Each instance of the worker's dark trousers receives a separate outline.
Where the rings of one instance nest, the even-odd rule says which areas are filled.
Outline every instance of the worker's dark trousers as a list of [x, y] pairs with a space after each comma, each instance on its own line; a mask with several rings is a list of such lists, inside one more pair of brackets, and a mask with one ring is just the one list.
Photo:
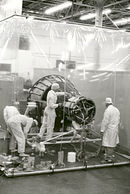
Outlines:
[[115, 147], [105, 147], [105, 159], [112, 159], [114, 156], [114, 151]]

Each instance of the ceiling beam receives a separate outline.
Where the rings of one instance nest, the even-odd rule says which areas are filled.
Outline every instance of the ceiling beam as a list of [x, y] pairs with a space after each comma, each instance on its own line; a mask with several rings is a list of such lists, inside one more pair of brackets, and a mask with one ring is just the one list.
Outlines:
[[73, 4], [83, 7], [94, 8], [96, 6], [93, 6], [86, 4], [81, 3], [73, 2]]
[[[83, 10], [85, 11], [80, 11], [74, 14], [73, 13], [73, 17], [77, 17], [82, 15], [83, 14], [91, 13], [89, 12], [92, 11], [92, 12], [96, 10], [95, 9], [91, 9], [91, 10], [86, 10], [88, 11]], [[61, 21], [67, 19], [72, 18], [72, 15], [68, 15], [70, 16], [67, 16], [63, 18], [62, 18], [59, 20], [57, 21]]]
[[127, 2], [129, 3], [129, 0], [120, 0], [122, 1], [118, 1], [114, 3], [109, 4], [103, 7], [106, 8], [116, 5], [121, 4]]
[[121, 10], [123, 9], [120, 10], [116, 9], [112, 9], [112, 12], [116, 12], [128, 15], [130, 14], [130, 11], [126, 10]]
[[23, 0], [23, 2], [34, 3], [36, 3], [36, 1], [32, 0]]

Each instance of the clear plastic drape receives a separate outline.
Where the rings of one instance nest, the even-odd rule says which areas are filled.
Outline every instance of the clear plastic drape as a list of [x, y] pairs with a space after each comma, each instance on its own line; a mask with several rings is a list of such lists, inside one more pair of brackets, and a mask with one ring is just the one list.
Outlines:
[[[46, 21], [31, 20], [30, 18], [18, 17], [15, 16], [0, 23], [0, 64], [10, 64], [11, 69], [8, 75], [8, 79], [10, 78], [13, 83], [13, 98], [15, 98], [21, 88], [18, 84], [18, 77], [25, 79], [29, 76], [33, 83], [34, 83], [43, 76], [51, 74], [58, 74], [64, 76], [74, 83], [75, 86], [80, 93], [88, 98], [93, 99], [96, 105], [95, 128], [99, 132], [101, 122], [105, 108], [104, 101], [106, 97], [111, 97], [114, 103], [119, 109], [121, 113], [121, 120], [122, 124], [120, 130], [120, 134], [121, 144], [126, 147], [130, 147], [130, 136], [129, 127], [130, 123], [129, 118], [130, 109], [129, 101], [130, 89], [129, 85], [130, 81], [130, 34], [119, 30], [104, 29], [79, 25], [61, 23]], [[1, 79], [7, 79], [7, 72], [3, 74], [3, 69], [0, 74]]]

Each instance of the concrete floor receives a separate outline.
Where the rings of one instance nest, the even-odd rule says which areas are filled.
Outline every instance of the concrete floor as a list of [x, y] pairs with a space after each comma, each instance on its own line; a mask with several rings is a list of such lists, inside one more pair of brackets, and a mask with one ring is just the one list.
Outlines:
[[0, 179], [0, 194], [129, 194], [130, 192], [130, 164], [129, 166], [115, 167], [104, 168], [98, 169], [90, 169], [87, 171], [80, 171], [61, 173], [57, 173], [49, 175], [40, 175], [21, 177], [9, 178], [1, 176]]

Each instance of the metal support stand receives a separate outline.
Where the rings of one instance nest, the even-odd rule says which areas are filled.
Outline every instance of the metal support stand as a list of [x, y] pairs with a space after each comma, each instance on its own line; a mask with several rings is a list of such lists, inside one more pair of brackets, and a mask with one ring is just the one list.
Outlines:
[[83, 128], [81, 134], [80, 146], [80, 150], [78, 154], [77, 153], [77, 157], [78, 161], [82, 160], [84, 165], [86, 166], [87, 161], [86, 150], [86, 145], [87, 131], [88, 133], [87, 128], [88, 130], [88, 125], [85, 125], [86, 121], [85, 119], [84, 121]]

